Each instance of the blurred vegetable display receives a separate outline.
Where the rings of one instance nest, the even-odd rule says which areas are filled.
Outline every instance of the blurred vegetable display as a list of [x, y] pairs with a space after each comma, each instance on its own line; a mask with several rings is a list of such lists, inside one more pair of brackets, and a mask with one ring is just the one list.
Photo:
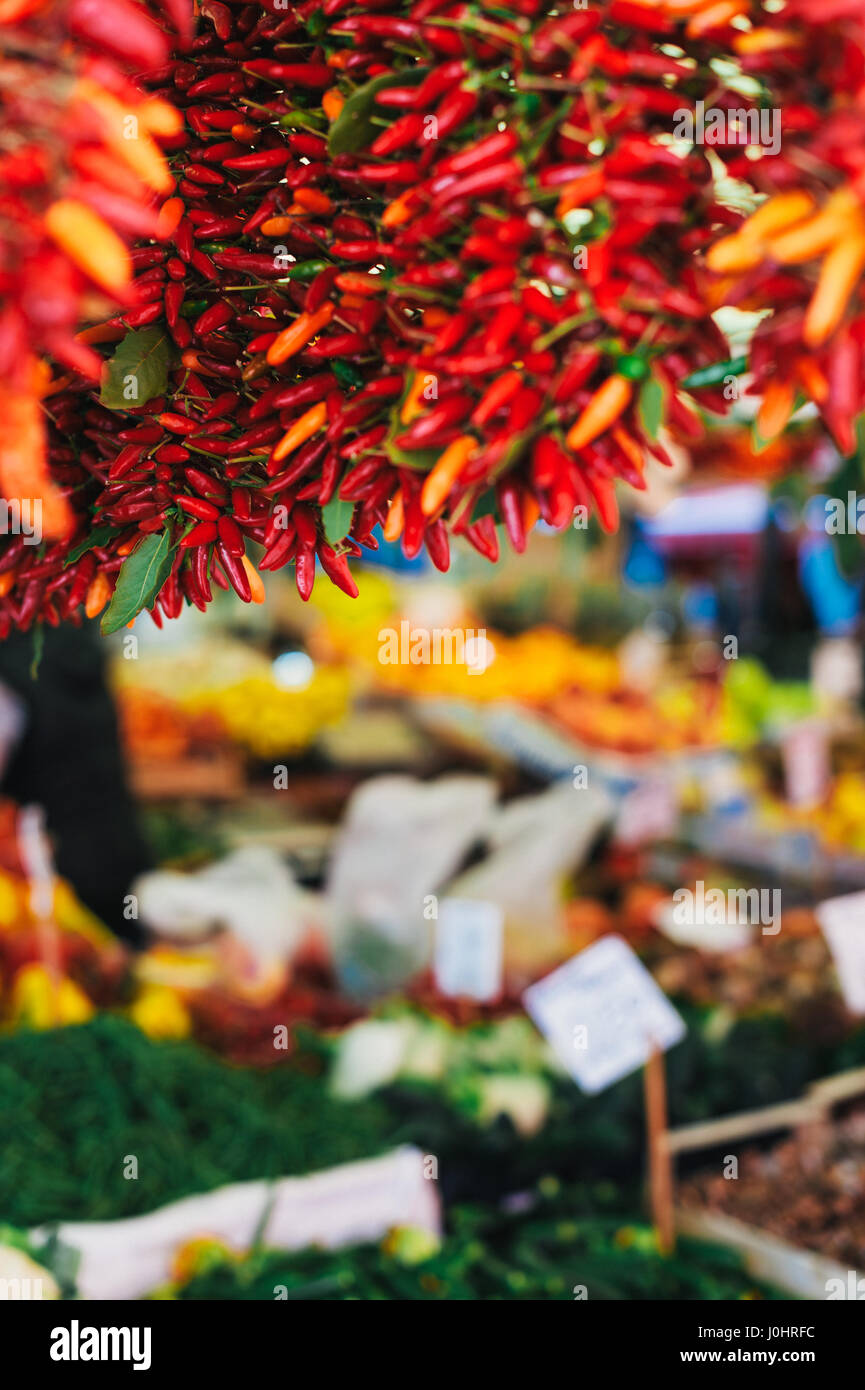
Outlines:
[[517, 1204], [499, 1211], [467, 1206], [452, 1209], [449, 1232], [438, 1249], [432, 1248], [429, 1235], [406, 1228], [396, 1229], [379, 1246], [362, 1246], [336, 1252], [308, 1251], [289, 1255], [262, 1249], [241, 1260], [214, 1245], [202, 1249], [182, 1280], [154, 1294], [163, 1298], [339, 1301], [344, 1299], [475, 1300], [617, 1300], [672, 1298], [684, 1300], [771, 1299], [780, 1296], [745, 1274], [737, 1254], [697, 1241], [683, 1239], [673, 1259], [660, 1256], [653, 1231], [641, 1222], [609, 1214], [614, 1198], [609, 1185], [563, 1186], [549, 1178]]

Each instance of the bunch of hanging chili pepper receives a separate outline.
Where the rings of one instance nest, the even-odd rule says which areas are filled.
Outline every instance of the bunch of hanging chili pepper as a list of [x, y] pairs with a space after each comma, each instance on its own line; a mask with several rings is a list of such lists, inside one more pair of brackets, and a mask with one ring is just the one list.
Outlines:
[[[185, 131], [159, 138], [177, 181], [155, 234], [135, 250], [136, 305], [86, 331], [92, 348], [143, 328], [161, 328], [174, 354], [164, 394], [129, 410], [106, 409], [79, 374], [44, 404], [52, 425], [51, 471], [76, 511], [72, 538], [33, 554], [0, 554], [0, 627], [98, 612], [111, 595], [118, 569], [149, 533], [169, 537], [171, 568], [150, 608], [155, 618], [209, 602], [213, 585], [232, 586], [246, 601], [263, 595], [258, 572], [293, 563], [299, 592], [309, 597], [317, 561], [334, 582], [355, 593], [347, 558], [376, 543], [375, 528], [446, 569], [450, 533], [463, 534], [481, 554], [498, 556], [498, 522], [518, 551], [539, 514], [561, 528], [581, 505], [610, 530], [617, 522], [615, 479], [640, 488], [646, 454], [667, 461], [657, 424], [686, 439], [703, 429], [689, 398], [718, 411], [727, 405], [711, 370], [728, 351], [710, 316], [719, 296], [699, 257], [721, 228], [740, 228], [742, 217], [718, 201], [705, 148], [670, 142], [676, 114], [700, 101], [742, 107], [710, 65], [735, 39], [728, 14], [707, 22], [681, 5], [618, 0], [560, 15], [544, 0], [480, 7], [439, 0], [361, 4], [332, 0], [292, 8], [201, 0], [199, 31], [187, 50], [143, 75], [156, 102], [182, 110]], [[257, 568], [245, 553], [250, 540], [265, 548]], [[732, 171], [740, 149], [720, 150]]]

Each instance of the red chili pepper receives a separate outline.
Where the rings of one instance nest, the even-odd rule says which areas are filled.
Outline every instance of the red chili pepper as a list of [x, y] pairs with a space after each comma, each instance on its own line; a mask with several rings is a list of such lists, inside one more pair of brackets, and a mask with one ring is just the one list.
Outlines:
[[334, 265], [325, 268], [316, 275], [308, 286], [304, 302], [304, 311], [309, 314], [315, 313], [327, 299], [339, 273], [339, 267]]
[[220, 564], [230, 583], [241, 600], [247, 603], [251, 601], [251, 586], [241, 557], [234, 553], [221, 537], [217, 542], [216, 548]]
[[225, 484], [211, 475], [193, 467], [184, 469], [184, 476], [191, 487], [202, 496], [210, 497], [219, 502], [227, 502], [229, 498], [229, 491]]
[[447, 530], [442, 520], [438, 519], [428, 525], [425, 536], [426, 548], [435, 567], [445, 573], [450, 567], [450, 550]]
[[523, 174], [522, 165], [515, 158], [479, 169], [459, 179], [438, 196], [436, 201], [443, 204], [452, 202], [458, 199], [474, 198], [497, 189], [504, 190]]
[[335, 357], [342, 358], [357, 354], [361, 356], [368, 347], [367, 337], [360, 333], [347, 333], [326, 337], [320, 337], [305, 349], [306, 358], [330, 358]]
[[219, 301], [203, 311], [194, 323], [194, 330], [197, 336], [205, 336], [225, 326], [232, 321], [235, 312], [230, 305], [223, 301]]
[[259, 570], [274, 570], [279, 568], [293, 556], [296, 540], [294, 527], [290, 526], [289, 528], [278, 533], [278, 537], [268, 546], [262, 559], [259, 564]]
[[[410, 184], [417, 181], [417, 166], [409, 161], [399, 161], [391, 164], [365, 164], [358, 166], [355, 172], [357, 178], [364, 182], [375, 184], [393, 183], [398, 184]], [[343, 177], [346, 171], [340, 170], [334, 172]]]
[[372, 154], [380, 156], [388, 156], [412, 144], [417, 144], [424, 130], [424, 119], [419, 113], [410, 112], [394, 122], [374, 140], [370, 148]]
[[236, 408], [240, 399], [236, 392], [225, 392], [216, 396], [205, 411], [202, 420], [211, 421], [227, 414]]
[[485, 425], [502, 407], [506, 405], [523, 386], [523, 379], [521, 373], [514, 369], [510, 369], [492, 382], [476, 406], [470, 418], [472, 424], [479, 426]]
[[199, 426], [199, 422], [186, 416], [182, 416], [172, 412], [164, 412], [158, 416], [159, 422], [164, 428], [176, 433], [183, 435], [193, 434]]
[[239, 557], [243, 555], [245, 548], [242, 534], [234, 519], [226, 515], [220, 515], [217, 526], [220, 543], [220, 548], [224, 547], [232, 556]]
[[524, 553], [526, 542], [520, 490], [515, 482], [509, 479], [498, 482], [496, 489], [497, 499], [507, 533], [513, 548], [517, 553]]
[[359, 591], [356, 583], [351, 575], [345, 555], [336, 553], [331, 546], [324, 542], [320, 542], [318, 548], [318, 555], [324, 570], [333, 583], [350, 597], [354, 598], [358, 596]]
[[193, 527], [191, 531], [180, 540], [180, 547], [184, 549], [206, 545], [217, 540], [217, 524], [212, 520], [203, 520]]
[[339, 477], [341, 465], [338, 455], [334, 450], [329, 450], [323, 461], [318, 498], [319, 506], [324, 507], [333, 497]]
[[298, 548], [295, 559], [295, 574], [296, 586], [301, 599], [306, 602], [309, 598], [313, 589], [315, 574], [315, 550], [310, 546]]
[[461, 82], [468, 73], [465, 64], [460, 58], [442, 64], [435, 68], [425, 76], [419, 87], [415, 89], [416, 95], [415, 104], [418, 109], [426, 109], [441, 95]]
[[473, 406], [473, 398], [465, 392], [447, 397], [434, 405], [432, 409], [412, 422], [404, 438], [406, 442], [405, 447], [417, 447], [434, 438], [441, 430], [466, 419]]
[[211, 503], [201, 498], [182, 495], [176, 495], [173, 499], [182, 510], [202, 520], [209, 521], [217, 521], [220, 515], [219, 509]]
[[466, 538], [479, 553], [494, 563], [499, 559], [499, 547], [498, 538], [492, 516], [486, 515], [466, 528], [465, 533]]

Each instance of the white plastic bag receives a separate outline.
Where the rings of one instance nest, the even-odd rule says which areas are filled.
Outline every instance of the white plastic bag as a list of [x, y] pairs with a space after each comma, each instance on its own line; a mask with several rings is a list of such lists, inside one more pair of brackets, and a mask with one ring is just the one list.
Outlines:
[[352, 795], [335, 847], [326, 889], [326, 908], [335, 958], [344, 988], [359, 997], [369, 996], [397, 986], [428, 960], [430, 940], [430, 913], [425, 911], [429, 897], [442, 889], [474, 843], [485, 836], [494, 809], [495, 783], [479, 777], [453, 776], [426, 783], [404, 776], [384, 776], [368, 781]]

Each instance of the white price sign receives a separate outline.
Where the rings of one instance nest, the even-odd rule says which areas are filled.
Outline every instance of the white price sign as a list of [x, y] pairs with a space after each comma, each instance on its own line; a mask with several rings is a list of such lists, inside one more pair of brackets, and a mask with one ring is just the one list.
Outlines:
[[436, 928], [434, 971], [437, 987], [444, 995], [470, 998], [483, 1002], [494, 1000], [500, 995], [502, 986], [503, 916], [500, 906], [488, 900], [446, 898], [441, 900]]
[[852, 1013], [865, 1014], [865, 891], [827, 900], [818, 905], [816, 915], [833, 957], [845, 1002]]
[[626, 942], [619, 936], [609, 934], [527, 989], [522, 997], [528, 1013], [584, 1093], [596, 1094], [645, 1064], [654, 1048], [664, 1051], [685, 1037], [685, 1023]]

